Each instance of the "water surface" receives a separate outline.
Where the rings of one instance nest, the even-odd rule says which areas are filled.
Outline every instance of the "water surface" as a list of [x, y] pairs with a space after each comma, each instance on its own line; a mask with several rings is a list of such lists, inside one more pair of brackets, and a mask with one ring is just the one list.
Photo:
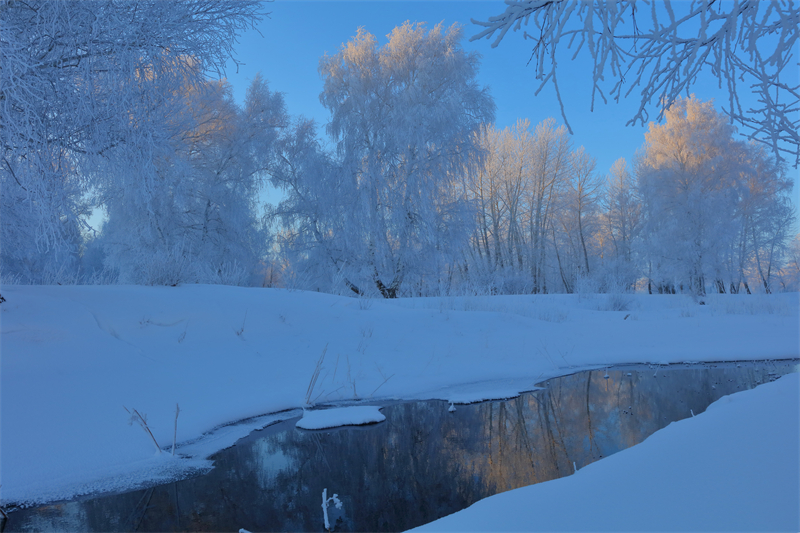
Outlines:
[[234, 531], [323, 531], [321, 493], [326, 488], [343, 502], [343, 509], [329, 508], [330, 522], [336, 531], [403, 531], [465, 508], [480, 499], [496, 493], [572, 474], [575, 469], [638, 443], [671, 422], [703, 412], [709, 404], [724, 395], [753, 387], [799, 369], [797, 360], [760, 363], [730, 363], [662, 366], [643, 365], [582, 372], [544, 382], [541, 389], [510, 400], [461, 406], [449, 413], [449, 403], [437, 401], [395, 403], [384, 406], [385, 422], [367, 427], [317, 431], [296, 430], [294, 418], [258, 431], [212, 457], [216, 468], [204, 475], [138, 491], [59, 503], [11, 512], [5, 531]]

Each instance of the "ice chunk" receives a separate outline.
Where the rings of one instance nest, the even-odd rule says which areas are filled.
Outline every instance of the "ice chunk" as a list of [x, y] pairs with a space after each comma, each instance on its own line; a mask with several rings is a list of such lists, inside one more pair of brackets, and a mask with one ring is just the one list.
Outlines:
[[297, 427], [304, 429], [320, 429], [331, 428], [350, 425], [361, 425], [375, 423], [385, 420], [385, 416], [380, 412], [380, 408], [376, 406], [354, 406], [348, 407], [309, 411], [304, 411], [304, 415], [296, 424]]

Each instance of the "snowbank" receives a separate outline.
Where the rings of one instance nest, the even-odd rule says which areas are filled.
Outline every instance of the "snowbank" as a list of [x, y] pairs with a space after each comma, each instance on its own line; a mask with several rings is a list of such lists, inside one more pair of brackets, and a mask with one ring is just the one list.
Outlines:
[[650, 436], [643, 443], [591, 464], [571, 476], [498, 494], [480, 501], [466, 509], [413, 530], [414, 531], [799, 531], [800, 525], [800, 374], [791, 374], [771, 383], [723, 398], [713, 404], [703, 414], [674, 423]]
[[[280, 290], [195, 285], [178, 287], [100, 286], [4, 286], [2, 290], [0, 352], [0, 503], [44, 502], [98, 490], [121, 490], [153, 477], [154, 470], [175, 475], [176, 470], [198, 468], [197, 462], [156, 457], [150, 437], [139, 427], [130, 425], [123, 406], [146, 414], [155, 439], [166, 450], [172, 443], [176, 402], [180, 404], [177, 452], [200, 459], [232, 443], [236, 436], [290, 414], [277, 412], [305, 405], [309, 384], [321, 354], [328, 347], [311, 398], [317, 402], [388, 398], [436, 398], [460, 402], [530, 390], [543, 379], [585, 368], [632, 362], [675, 362], [799, 357], [798, 295], [712, 296], [702, 306], [688, 297], [642, 295], [613, 299], [607, 296], [550, 295], [495, 297], [435, 298], [367, 302], [340, 296]], [[243, 418], [248, 422], [238, 428], [220, 427]]]
[[302, 418], [296, 422], [296, 426], [303, 429], [312, 430], [334, 428], [344, 426], [363, 425], [381, 422], [385, 420], [385, 416], [380, 412], [379, 407], [371, 406], [357, 406], [351, 407], [338, 408], [310, 411], [304, 411]]

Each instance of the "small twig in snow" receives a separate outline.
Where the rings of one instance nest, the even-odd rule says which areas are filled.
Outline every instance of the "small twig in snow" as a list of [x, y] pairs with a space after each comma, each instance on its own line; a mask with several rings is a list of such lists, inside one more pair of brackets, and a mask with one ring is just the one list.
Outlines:
[[239, 330], [235, 330], [236, 335], [240, 337], [243, 333], [245, 329], [245, 326], [247, 315], [248, 310], [246, 310], [242, 325], [240, 329]]
[[179, 405], [180, 404], [176, 403], [176, 409], [174, 425], [174, 432], [172, 450], [172, 454], [174, 457], [175, 453], [176, 444], [177, 432], [177, 425], [178, 417], [180, 410]]
[[387, 378], [385, 378], [383, 382], [370, 394], [370, 397], [372, 397], [377, 390], [381, 388], [386, 382], [394, 376], [394, 374], [393, 374]]
[[182, 343], [186, 336], [188, 328], [188, 319], [184, 330], [181, 334], [178, 339], [178, 343]]

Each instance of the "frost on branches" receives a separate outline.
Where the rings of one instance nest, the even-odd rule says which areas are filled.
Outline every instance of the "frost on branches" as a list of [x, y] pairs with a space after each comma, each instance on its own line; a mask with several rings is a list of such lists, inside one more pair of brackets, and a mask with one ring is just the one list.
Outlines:
[[678, 99], [666, 113], [665, 125], [651, 124], [645, 144], [630, 166], [623, 158], [614, 163], [607, 176], [598, 175], [594, 159], [581, 147], [574, 148], [565, 129], [549, 119], [532, 128], [527, 120], [501, 131], [489, 126], [480, 135], [486, 153], [483, 167], [465, 182], [468, 196], [477, 210], [470, 247], [465, 253], [465, 263], [455, 280], [473, 292], [490, 293], [614, 292], [631, 291], [707, 293], [771, 292], [793, 286], [792, 246], [787, 246], [795, 214], [789, 196], [793, 186], [783, 167], [763, 144], [733, 140], [734, 129], [711, 103], [692, 99]]
[[94, 245], [103, 249], [105, 268], [117, 274], [121, 283], [164, 285], [192, 282], [248, 285], [266, 251], [269, 240], [260, 215], [258, 192], [272, 162], [278, 131], [289, 124], [282, 95], [270, 91], [266, 81], [257, 75], [247, 91], [244, 107], [237, 106], [233, 99], [231, 88], [226, 82], [208, 82], [169, 93], [170, 97], [158, 111], [163, 117], [160, 142], [143, 146], [140, 152], [123, 152], [120, 159], [111, 159], [110, 164], [117, 174], [116, 179], [99, 189], [99, 196], [108, 213], [108, 220]]
[[[728, 91], [727, 114], [748, 130], [748, 137], [768, 146], [778, 159], [785, 155], [800, 165], [800, 86], [798, 82], [798, 28], [800, 24], [800, 5], [794, 0], [751, 1], [747, 0], [716, 1], [710, 0], [648, 2], [629, 0], [594, 1], [572, 0], [506, 0], [507, 11], [486, 21], [471, 21], [484, 28], [470, 40], [494, 37], [493, 48], [500, 43], [509, 30], [517, 31], [526, 26], [523, 35], [534, 42], [532, 57], [539, 83], [535, 95], [551, 81], [562, 108], [562, 115], [567, 122], [560, 93], [557, 63], [564, 47], [573, 49], [573, 58], [586, 49], [592, 58], [592, 108], [597, 97], [606, 102], [608, 98], [618, 101], [638, 91], [640, 99], [639, 110], [628, 122], [645, 124], [649, 121], [648, 105], [656, 101], [661, 107], [657, 119], [681, 95], [687, 96], [701, 69], [708, 69]], [[751, 90], [759, 103], [753, 108], [743, 107], [739, 97], [741, 90]], [[603, 84], [607, 77], [612, 79], [606, 93]]]
[[98, 190], [114, 185], [120, 174], [111, 161], [141, 161], [141, 155], [157, 150], [171, 124], [164, 124], [162, 113], [172, 91], [204, 82], [206, 72], [220, 70], [231, 55], [237, 36], [260, 20], [262, 6], [256, 1], [140, 1], [125, 2], [25, 1], [0, 1], [0, 176], [2, 213], [0, 266], [4, 275], [37, 282], [74, 268], [86, 233], [87, 199]]
[[283, 170], [275, 174], [274, 183], [285, 191], [288, 197], [273, 213], [289, 225], [286, 245], [320, 258], [331, 269], [330, 282], [339, 280], [355, 294], [379, 294], [388, 298], [399, 296], [405, 285], [435, 283], [454, 261], [455, 253], [467, 241], [473, 214], [458, 180], [476, 170], [480, 148], [476, 134], [482, 123], [493, 121], [494, 105], [486, 90], [477, 84], [478, 57], [460, 48], [461, 30], [457, 27], [444, 28], [441, 24], [427, 30], [423, 25], [405, 24], [393, 30], [385, 47], [378, 47], [376, 38], [362, 30], [335, 55], [322, 57], [319, 69], [325, 84], [320, 99], [332, 116], [327, 129], [337, 147], [336, 159], [318, 153], [309, 125], [300, 124], [293, 139], [286, 144]]
[[662, 125], [651, 124], [637, 164], [637, 172], [644, 219], [642, 251], [647, 259], [650, 291], [663, 292], [689, 291], [702, 296], [709, 285], [719, 292], [751, 292], [746, 271], [751, 268], [766, 293], [772, 292], [773, 272], [780, 263], [794, 218], [793, 209], [788, 197], [792, 185], [783, 168], [761, 145], [736, 141], [732, 138], [733, 128], [709, 103], [690, 98], [678, 100], [666, 113], [666, 123]]

